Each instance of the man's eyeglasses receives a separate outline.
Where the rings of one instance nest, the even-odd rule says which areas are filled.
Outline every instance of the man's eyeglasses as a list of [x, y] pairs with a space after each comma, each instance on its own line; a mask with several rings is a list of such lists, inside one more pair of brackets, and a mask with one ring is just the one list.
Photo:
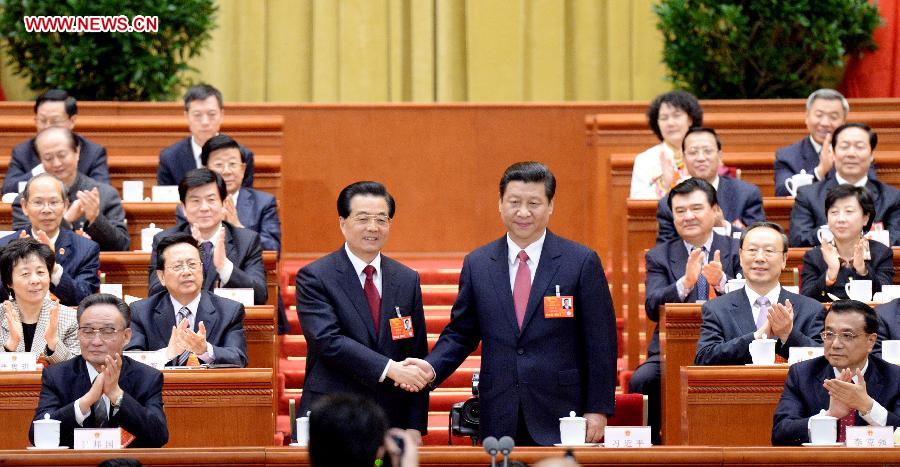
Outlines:
[[759, 254], [762, 253], [764, 257], [768, 258], [772, 258], [779, 254], [785, 253], [777, 250], [773, 248], [767, 248], [763, 249], [757, 248], [751, 247], [753, 248], [741, 248], [741, 250], [745, 252], [749, 255], [754, 258]]
[[391, 220], [388, 216], [384, 215], [373, 215], [359, 214], [351, 218], [352, 222], [356, 224], [368, 225], [369, 223], [374, 221], [375, 224], [380, 227], [386, 227], [390, 224]]
[[45, 201], [41, 200], [29, 200], [27, 203], [30, 208], [37, 209], [42, 209], [45, 207], [49, 207], [54, 210], [58, 209], [63, 206], [64, 202], [60, 200]]
[[837, 333], [830, 331], [824, 331], [820, 333], [821, 338], [826, 342], [831, 342], [837, 339], [844, 343], [851, 342], [858, 337], [866, 334], [855, 334], [851, 332], [845, 332]]
[[179, 273], [186, 271], [194, 272], [200, 270], [202, 267], [202, 262], [198, 261], [189, 261], [167, 266], [166, 265], [166, 269], [172, 272]]
[[100, 336], [102, 340], [106, 341], [114, 339], [118, 333], [123, 330], [110, 327], [97, 328], [87, 327], [78, 327], [78, 333], [80, 338], [86, 340], [92, 340], [96, 335]]

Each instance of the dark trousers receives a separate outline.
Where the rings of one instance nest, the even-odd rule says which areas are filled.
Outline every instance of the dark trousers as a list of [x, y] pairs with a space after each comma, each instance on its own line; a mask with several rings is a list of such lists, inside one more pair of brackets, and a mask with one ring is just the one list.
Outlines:
[[652, 359], [644, 362], [636, 369], [629, 383], [629, 392], [643, 394], [648, 396], [648, 424], [651, 428], [651, 442], [655, 445], [661, 445], [661, 371], [659, 359]]

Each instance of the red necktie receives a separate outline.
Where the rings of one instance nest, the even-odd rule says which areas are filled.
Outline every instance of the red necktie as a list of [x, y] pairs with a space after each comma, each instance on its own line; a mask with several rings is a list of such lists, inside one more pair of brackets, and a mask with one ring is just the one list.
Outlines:
[[519, 329], [522, 328], [530, 293], [531, 281], [531, 276], [530, 269], [527, 263], [529, 257], [525, 251], [521, 250], [518, 255], [519, 264], [514, 283], [513, 294], [516, 316]]
[[364, 287], [364, 291], [374, 323], [375, 334], [378, 336], [380, 324], [380, 314], [381, 298], [375, 285], [373, 280], [373, 276], [375, 272], [375, 268], [371, 265], [367, 265], [363, 271], [366, 276]]
[[851, 410], [848, 414], [838, 420], [838, 431], [837, 442], [846, 442], [846, 428], [849, 426], [855, 426], [855, 418], [857, 411], [855, 410]]

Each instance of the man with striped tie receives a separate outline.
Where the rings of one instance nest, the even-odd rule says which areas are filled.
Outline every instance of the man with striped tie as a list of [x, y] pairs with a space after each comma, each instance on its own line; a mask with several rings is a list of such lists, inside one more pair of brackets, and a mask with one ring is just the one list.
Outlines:
[[[735, 278], [740, 269], [737, 241], [725, 236], [716, 234], [713, 230], [716, 221], [718, 206], [716, 190], [711, 184], [701, 178], [689, 178], [675, 186], [669, 193], [667, 200], [673, 213], [673, 221], [678, 237], [656, 246], [646, 253], [646, 289], [645, 311], [648, 319], [658, 323], [662, 307], [667, 303], [685, 303], [704, 302], [724, 293], [727, 280]], [[630, 392], [648, 395], [648, 413], [649, 423], [653, 431], [653, 444], [660, 444], [661, 400], [659, 330], [657, 326], [648, 347], [647, 358], [634, 372], [629, 385]]]
[[695, 362], [699, 365], [735, 365], [752, 363], [749, 347], [750, 342], [763, 337], [776, 338], [776, 353], [787, 359], [790, 346], [821, 346], [822, 316], [822, 304], [813, 299], [790, 292], [780, 285], [779, 278], [787, 262], [788, 240], [780, 225], [770, 222], [758, 222], [745, 229], [740, 240], [740, 265], [746, 280], [745, 287], [705, 303], [702, 308], [702, 321]]
[[187, 233], [175, 233], [161, 239], [156, 247], [156, 275], [166, 289], [132, 305], [132, 337], [125, 350], [164, 351], [169, 365], [184, 366], [194, 354], [201, 363], [228, 364], [247, 367], [247, 356], [244, 323], [245, 310], [242, 304], [202, 290], [203, 270], [199, 247], [193, 236]]

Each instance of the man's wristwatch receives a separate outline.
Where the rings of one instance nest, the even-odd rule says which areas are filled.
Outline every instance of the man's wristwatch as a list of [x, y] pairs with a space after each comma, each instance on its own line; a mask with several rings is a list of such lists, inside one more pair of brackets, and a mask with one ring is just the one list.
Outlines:
[[116, 408], [120, 406], [122, 401], [124, 397], [124, 391], [122, 391], [115, 401], [111, 401], [110, 403], [111, 407]]

